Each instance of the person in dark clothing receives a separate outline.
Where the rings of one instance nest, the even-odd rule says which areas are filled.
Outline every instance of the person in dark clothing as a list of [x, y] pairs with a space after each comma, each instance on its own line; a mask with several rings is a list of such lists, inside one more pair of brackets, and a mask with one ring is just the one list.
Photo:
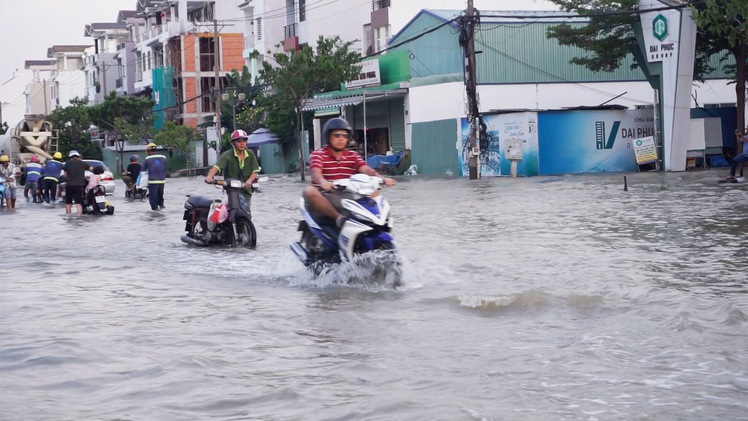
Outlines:
[[129, 156], [130, 163], [123, 174], [122, 179], [125, 183], [127, 187], [127, 191], [131, 191], [135, 188], [135, 184], [139, 175], [141, 171], [141, 165], [137, 161], [138, 156], [134, 155]]
[[77, 150], [71, 150], [69, 154], [69, 160], [65, 162], [63, 169], [66, 180], [65, 199], [65, 210], [66, 214], [71, 214], [72, 205], [75, 201], [77, 214], [83, 215], [84, 193], [84, 189], [87, 183], [85, 176], [85, 170], [91, 171], [94, 169], [83, 160]]
[[147, 156], [141, 171], [148, 173], [148, 180], [149, 202], [152, 210], [164, 210], [164, 190], [166, 174], [166, 157], [160, 154], [156, 154], [157, 145], [153, 143], [148, 143], [146, 150]]
[[63, 163], [58, 160], [62, 160], [62, 154], [59, 152], [54, 152], [53, 159], [45, 161], [45, 166], [42, 175], [42, 193], [44, 201], [48, 204], [55, 202], [60, 175], [63, 169]]

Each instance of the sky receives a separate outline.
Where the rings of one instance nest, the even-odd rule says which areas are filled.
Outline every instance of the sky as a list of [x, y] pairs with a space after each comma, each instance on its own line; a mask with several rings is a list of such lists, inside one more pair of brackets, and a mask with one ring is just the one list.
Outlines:
[[[55, 45], [93, 45], [92, 39], [84, 36], [85, 25], [96, 22], [115, 22], [119, 10], [136, 10], [137, 0], [0, 0], [0, 19], [2, 19], [3, 38], [0, 44], [0, 101], [3, 120], [13, 127], [22, 119], [25, 111], [25, 98], [23, 91], [32, 78], [32, 72], [23, 68], [26, 60], [46, 60], [47, 49]], [[474, 0], [477, 8], [500, 10], [548, 10], [557, 8], [550, 2], [541, 0]], [[235, 3], [235, 0], [218, 0]]]
[[25, 109], [25, 98], [23, 94], [26, 84], [32, 80], [32, 72], [24, 69], [25, 60], [47, 60], [47, 49], [55, 45], [93, 45], [92, 39], [84, 36], [85, 25], [96, 22], [116, 22], [119, 10], [132, 10], [136, 8], [137, 0], [0, 0], [0, 20], [2, 18], [3, 38], [0, 44], [0, 103], [2, 103], [2, 119], [12, 127], [22, 119]]

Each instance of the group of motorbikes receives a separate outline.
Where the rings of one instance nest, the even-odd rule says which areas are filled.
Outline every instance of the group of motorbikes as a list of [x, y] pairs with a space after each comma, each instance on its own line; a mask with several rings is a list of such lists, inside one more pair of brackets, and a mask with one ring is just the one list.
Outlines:
[[[311, 211], [302, 196], [300, 200], [301, 219], [298, 226], [301, 236], [300, 240], [291, 244], [290, 248], [300, 261], [316, 275], [331, 267], [344, 263], [356, 265], [364, 261], [373, 263], [394, 279], [394, 286], [400, 285], [401, 262], [397, 256], [391, 229], [393, 225], [389, 202], [379, 194], [383, 179], [362, 174], [356, 174], [350, 178], [334, 181], [335, 189], [347, 191], [349, 198], [342, 199], [340, 212], [346, 216], [345, 222], [339, 228], [334, 220]], [[222, 200], [196, 195], [188, 195], [184, 205], [185, 234], [180, 238], [183, 242], [199, 246], [222, 245], [237, 247], [255, 248], [257, 243], [257, 233], [248, 209], [244, 209], [239, 198], [239, 189], [243, 188], [243, 181], [234, 179], [228, 179], [221, 181], [217, 180], [211, 183], [222, 188], [227, 197], [225, 204]]]

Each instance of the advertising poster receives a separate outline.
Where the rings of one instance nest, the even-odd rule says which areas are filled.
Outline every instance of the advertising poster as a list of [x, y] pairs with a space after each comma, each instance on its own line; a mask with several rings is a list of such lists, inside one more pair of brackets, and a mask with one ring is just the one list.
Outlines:
[[539, 175], [551, 175], [577, 173], [616, 172], [633, 172], [637, 170], [637, 163], [633, 152], [634, 140], [654, 135], [654, 125], [653, 110], [649, 109], [639, 110], [594, 110], [550, 111], [538, 113], [539, 155]]
[[[490, 127], [487, 126], [486, 137], [481, 148], [479, 160], [480, 164], [480, 177], [495, 176], [501, 176], [501, 158], [500, 143], [498, 133]], [[469, 132], [470, 128], [466, 117], [461, 119], [460, 139], [457, 146], [458, 150], [458, 160], [460, 171], [460, 176], [469, 177], [469, 163], [470, 157]]]

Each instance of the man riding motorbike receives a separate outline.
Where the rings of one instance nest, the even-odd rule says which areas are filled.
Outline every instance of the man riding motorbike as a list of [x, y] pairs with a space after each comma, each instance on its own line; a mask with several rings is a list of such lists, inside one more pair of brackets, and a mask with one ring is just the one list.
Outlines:
[[250, 208], [252, 192], [252, 183], [255, 181], [260, 170], [257, 160], [253, 152], [247, 148], [248, 134], [243, 130], [235, 130], [231, 136], [232, 149], [228, 150], [221, 154], [216, 163], [209, 171], [205, 179], [205, 183], [212, 183], [217, 173], [221, 171], [225, 179], [237, 179], [243, 181], [243, 189], [239, 190], [240, 207], [250, 214]]
[[[357, 173], [361, 173], [371, 176], [382, 177], [377, 171], [367, 165], [358, 153], [347, 149], [348, 142], [352, 137], [353, 131], [350, 125], [344, 118], [333, 118], [325, 123], [322, 134], [327, 145], [311, 153], [309, 160], [309, 165], [311, 172], [311, 185], [304, 190], [303, 196], [310, 209], [335, 220], [337, 226], [341, 227], [345, 221], [345, 217], [340, 214], [341, 200], [348, 194], [343, 191], [335, 191], [332, 181], [348, 178]], [[396, 182], [390, 178], [383, 178], [384, 185], [391, 186]]]

